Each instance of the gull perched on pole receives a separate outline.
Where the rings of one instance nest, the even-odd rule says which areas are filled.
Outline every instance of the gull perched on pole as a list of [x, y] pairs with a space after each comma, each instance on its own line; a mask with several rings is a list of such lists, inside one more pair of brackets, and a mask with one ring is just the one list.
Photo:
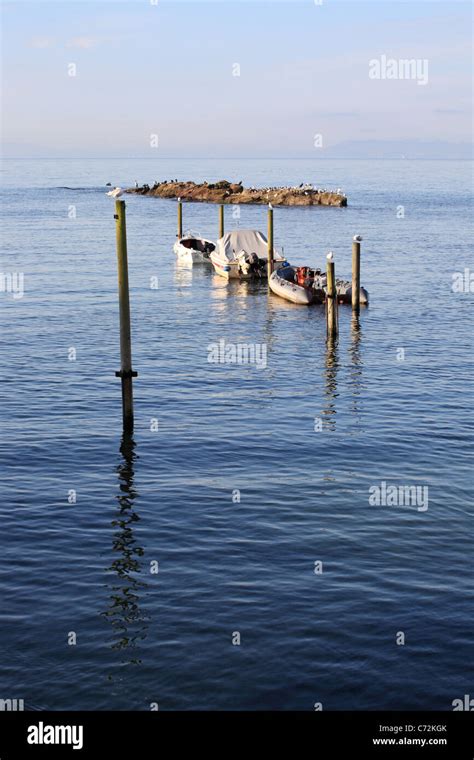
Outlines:
[[114, 188], [116, 189], [110, 191], [106, 193], [106, 195], [115, 199], [119, 198], [120, 196], [124, 194], [125, 190], [119, 187]]

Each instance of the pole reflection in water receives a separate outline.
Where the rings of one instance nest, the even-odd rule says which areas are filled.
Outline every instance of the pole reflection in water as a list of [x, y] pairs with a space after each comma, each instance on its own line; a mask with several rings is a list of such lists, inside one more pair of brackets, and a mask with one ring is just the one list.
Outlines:
[[324, 375], [325, 381], [325, 405], [322, 411], [323, 423], [327, 430], [335, 430], [336, 426], [336, 400], [338, 396], [337, 387], [337, 372], [339, 367], [338, 348], [338, 338], [330, 335], [326, 340], [326, 349]]
[[[108, 570], [115, 577], [108, 583], [111, 592], [109, 606], [104, 615], [112, 625], [113, 635], [112, 650], [134, 650], [139, 642], [146, 637], [147, 619], [140, 609], [139, 602], [140, 591], [146, 588], [147, 584], [137, 576], [141, 571], [140, 559], [145, 552], [137, 543], [133, 528], [140, 518], [135, 510], [135, 501], [139, 496], [134, 487], [134, 463], [137, 457], [134, 450], [136, 445], [132, 435], [124, 434], [120, 448], [121, 459], [117, 468], [119, 484], [119, 492], [117, 496], [118, 508], [116, 517], [111, 524], [114, 529], [112, 547], [114, 558]], [[128, 656], [124, 662], [138, 664], [141, 660], [135, 656]], [[135, 655], [132, 651], [128, 655]]]
[[351, 342], [349, 348], [349, 352], [351, 361], [350, 370], [350, 383], [352, 387], [352, 411], [359, 417], [361, 410], [360, 405], [360, 401], [362, 381], [362, 368], [363, 364], [361, 354], [361, 341], [362, 335], [359, 314], [353, 312], [351, 323]]

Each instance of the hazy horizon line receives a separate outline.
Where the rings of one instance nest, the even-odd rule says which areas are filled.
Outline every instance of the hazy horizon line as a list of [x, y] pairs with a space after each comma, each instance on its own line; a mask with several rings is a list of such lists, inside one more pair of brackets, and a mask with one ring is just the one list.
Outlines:
[[364, 161], [402, 161], [406, 160], [417, 161], [474, 161], [474, 156], [453, 158], [447, 157], [412, 157], [408, 156], [390, 157], [383, 156], [377, 157], [373, 156], [359, 157], [335, 156], [326, 157], [304, 156], [266, 156], [262, 157], [258, 156], [226, 156], [222, 157], [210, 156], [164, 156], [158, 157], [138, 156], [28, 156], [6, 156], [0, 158], [0, 160], [53, 160], [154, 160], [204, 160], [202, 161], [237, 160], [315, 160], [319, 161], [323, 160]]

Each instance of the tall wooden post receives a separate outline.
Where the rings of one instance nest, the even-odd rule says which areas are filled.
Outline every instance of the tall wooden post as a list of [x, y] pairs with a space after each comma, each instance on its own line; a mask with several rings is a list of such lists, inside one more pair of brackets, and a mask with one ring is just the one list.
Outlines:
[[359, 234], [353, 237], [352, 252], [352, 308], [354, 312], [359, 312], [360, 308], [360, 253], [362, 237]]
[[271, 204], [269, 204], [268, 211], [268, 262], [267, 266], [268, 270], [268, 280], [273, 272], [273, 260], [274, 238], [273, 213], [273, 208]]
[[118, 268], [118, 279], [120, 326], [120, 342], [121, 370], [115, 373], [117, 377], [121, 377], [122, 388], [123, 427], [125, 431], [133, 430], [134, 419], [133, 412], [133, 397], [132, 378], [137, 376], [137, 372], [132, 371], [132, 357], [128, 269], [126, 231], [125, 201], [116, 200], [115, 207], [117, 260]]
[[219, 233], [218, 237], [221, 238], [224, 236], [224, 205], [220, 205], [219, 208]]
[[332, 251], [327, 256], [327, 284], [326, 307], [327, 331], [328, 336], [333, 336], [337, 335], [338, 329], [338, 311], [337, 296], [335, 274], [335, 266]]
[[182, 212], [182, 204], [180, 196], [178, 199], [178, 215], [177, 236], [180, 240], [183, 236]]

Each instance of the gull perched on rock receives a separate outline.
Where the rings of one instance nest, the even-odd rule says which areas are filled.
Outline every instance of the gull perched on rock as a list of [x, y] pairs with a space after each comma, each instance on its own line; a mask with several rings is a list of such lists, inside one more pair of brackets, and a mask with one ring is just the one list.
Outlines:
[[125, 190], [119, 187], [114, 188], [116, 189], [110, 191], [106, 193], [106, 195], [115, 199], [119, 198], [120, 196], [124, 194]]

